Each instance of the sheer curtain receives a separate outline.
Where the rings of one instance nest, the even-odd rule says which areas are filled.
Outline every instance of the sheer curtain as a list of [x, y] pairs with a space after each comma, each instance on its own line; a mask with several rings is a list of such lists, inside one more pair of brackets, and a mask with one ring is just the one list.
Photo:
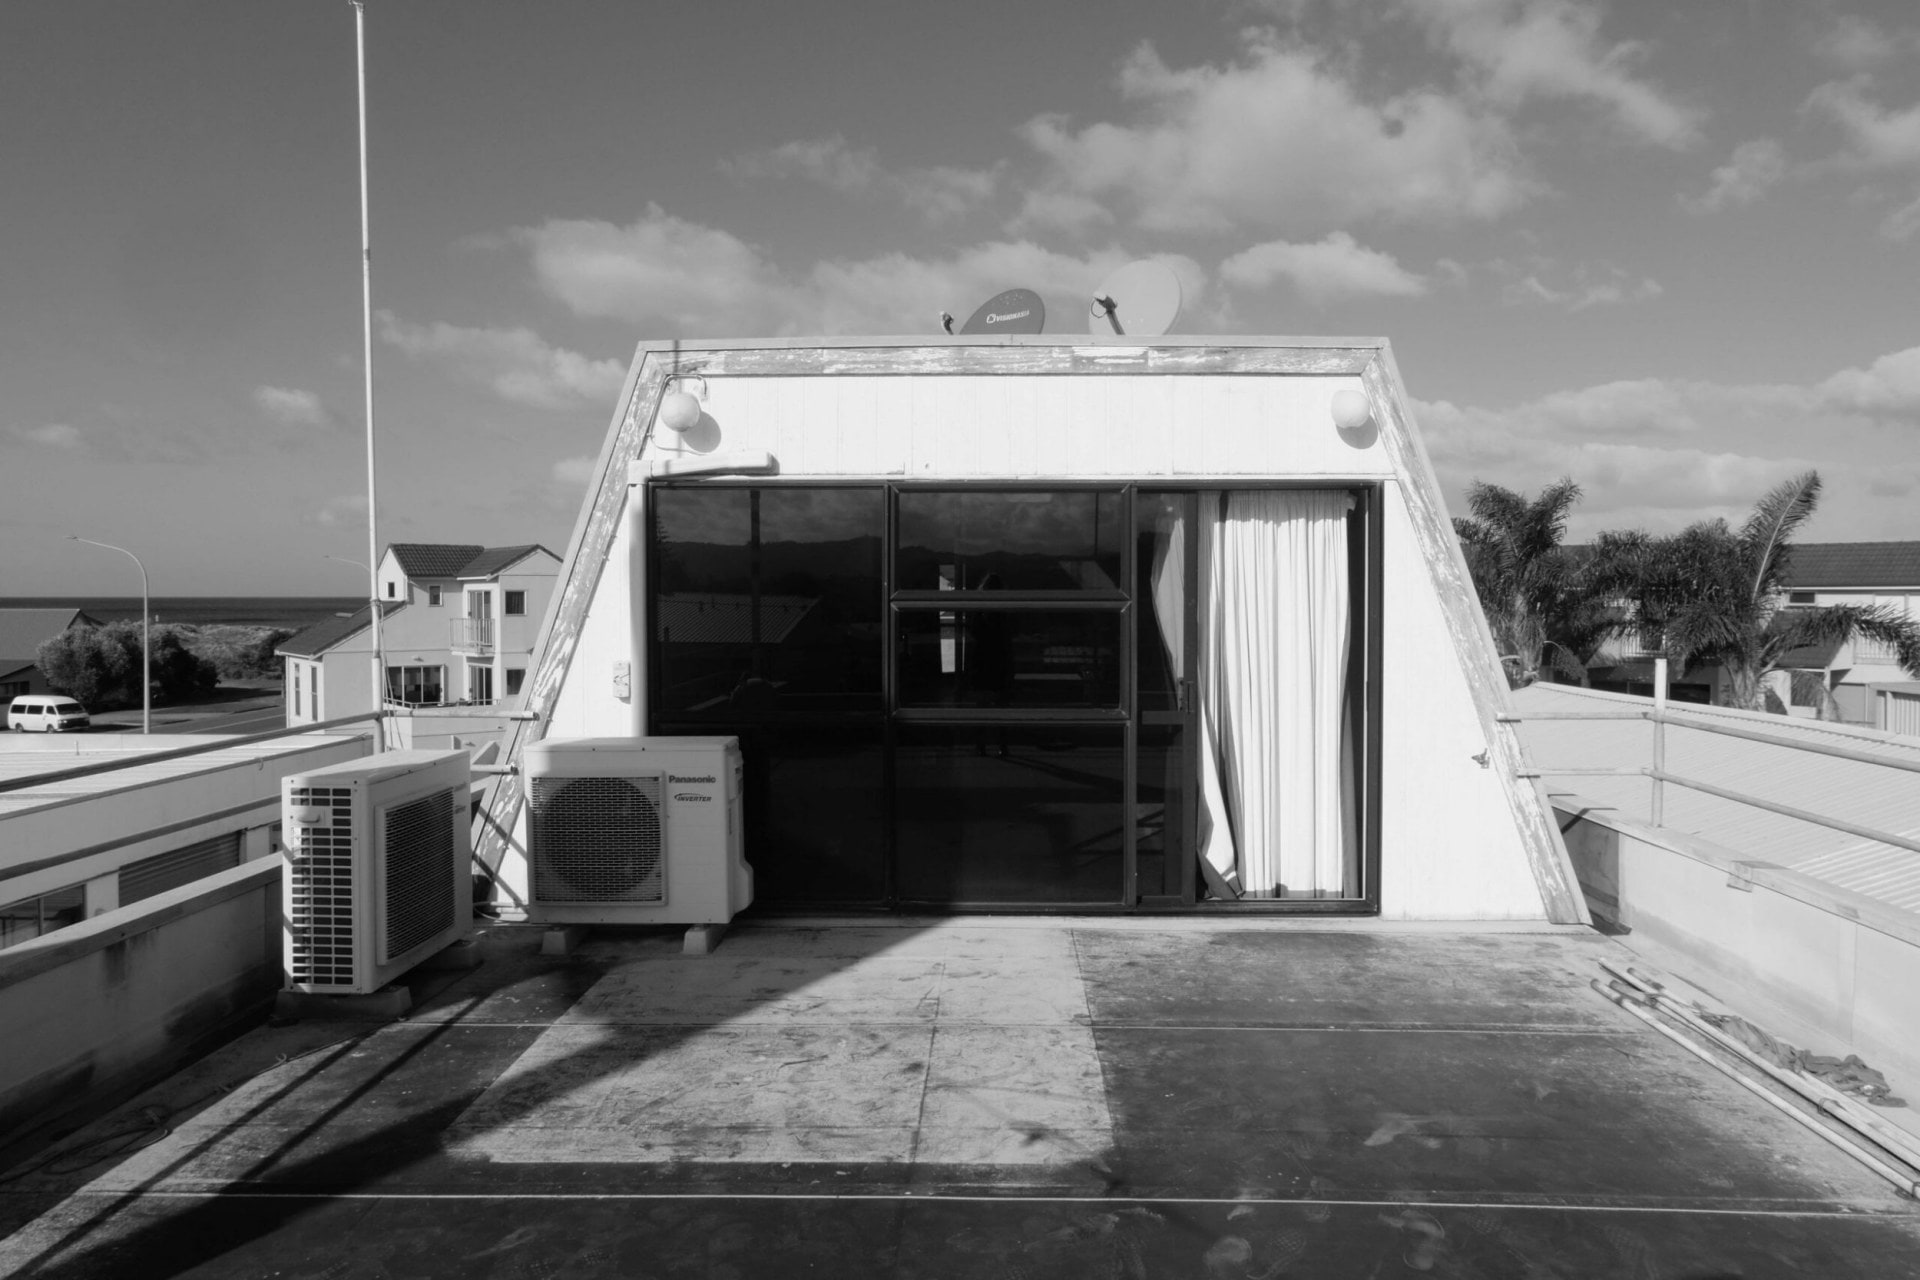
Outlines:
[[1353, 501], [1345, 491], [1239, 491], [1203, 500], [1199, 523], [1200, 627], [1197, 673], [1200, 689], [1201, 870], [1209, 888], [1220, 897], [1341, 897], [1358, 895], [1347, 685], [1350, 609], [1346, 517]]

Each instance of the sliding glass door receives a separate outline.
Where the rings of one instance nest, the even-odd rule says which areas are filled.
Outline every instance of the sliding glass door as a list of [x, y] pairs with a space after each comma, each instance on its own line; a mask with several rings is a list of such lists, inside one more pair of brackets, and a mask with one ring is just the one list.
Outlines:
[[903, 489], [897, 492], [891, 610], [894, 641], [895, 892], [903, 904], [1059, 904], [1121, 906], [1126, 902], [1126, 801], [1129, 665], [1126, 494], [1122, 489], [970, 489]]
[[653, 488], [649, 586], [652, 732], [740, 736], [747, 770], [748, 849], [762, 905], [934, 908], [1172, 909], [1203, 905], [1323, 910], [1362, 910], [1373, 895], [1370, 855], [1376, 578], [1367, 490], [865, 485], [827, 486], [694, 482]]

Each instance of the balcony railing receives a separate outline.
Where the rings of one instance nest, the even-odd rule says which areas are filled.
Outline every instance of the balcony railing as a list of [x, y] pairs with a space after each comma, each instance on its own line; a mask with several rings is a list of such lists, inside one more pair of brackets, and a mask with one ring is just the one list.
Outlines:
[[[1666, 769], [1666, 729], [1671, 726], [1920, 774], [1920, 762], [1748, 728], [1672, 710], [1663, 694], [1657, 693], [1651, 709], [1623, 711], [1544, 711], [1496, 716], [1498, 721], [1515, 725], [1529, 721], [1651, 721], [1654, 730], [1649, 766], [1522, 768], [1515, 771], [1517, 777], [1592, 777], [1646, 776], [1652, 780], [1651, 819], [1653, 827], [1664, 827], [1666, 784], [1672, 784], [1868, 840], [1920, 853], [1920, 840], [1818, 813], [1696, 779], [1673, 774]], [[1659, 659], [1655, 690], [1666, 689], [1665, 659]]]
[[1899, 666], [1900, 661], [1897, 649], [1892, 645], [1857, 634], [1853, 641], [1853, 660], [1856, 665], [1878, 665]]
[[495, 632], [493, 620], [488, 618], [457, 618], [449, 620], [450, 634], [450, 647], [456, 651], [474, 653], [487, 653], [492, 651], [495, 645]]

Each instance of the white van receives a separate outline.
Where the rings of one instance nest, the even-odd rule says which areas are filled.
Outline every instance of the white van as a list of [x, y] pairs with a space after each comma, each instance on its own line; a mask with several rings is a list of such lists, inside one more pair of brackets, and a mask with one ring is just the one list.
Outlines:
[[89, 728], [90, 723], [88, 712], [79, 703], [63, 695], [41, 694], [16, 695], [9, 706], [8, 721], [12, 731], [64, 732]]

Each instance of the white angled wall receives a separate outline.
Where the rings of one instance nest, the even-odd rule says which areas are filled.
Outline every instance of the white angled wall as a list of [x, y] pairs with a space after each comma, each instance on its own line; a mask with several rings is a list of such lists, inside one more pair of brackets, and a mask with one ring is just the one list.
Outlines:
[[[1336, 391], [1361, 387], [1357, 376], [1304, 375], [1078, 373], [1074, 374], [712, 377], [706, 384], [703, 423], [684, 437], [656, 429], [635, 472], [662, 461], [765, 451], [777, 462], [777, 479], [841, 478], [1062, 480], [1185, 478], [1219, 481], [1383, 482], [1382, 915], [1404, 919], [1544, 919], [1543, 903], [1499, 771], [1474, 759], [1488, 747], [1484, 726], [1411, 522], [1408, 493], [1432, 493], [1430, 478], [1409, 486], [1381, 439], [1345, 437], [1333, 427], [1329, 404]], [[636, 733], [646, 678], [636, 626], [638, 488], [628, 488], [625, 508], [544, 736], [579, 737]], [[513, 853], [504, 869], [509, 884], [521, 891], [525, 870]], [[615, 665], [631, 663], [627, 698], [614, 693]]]

